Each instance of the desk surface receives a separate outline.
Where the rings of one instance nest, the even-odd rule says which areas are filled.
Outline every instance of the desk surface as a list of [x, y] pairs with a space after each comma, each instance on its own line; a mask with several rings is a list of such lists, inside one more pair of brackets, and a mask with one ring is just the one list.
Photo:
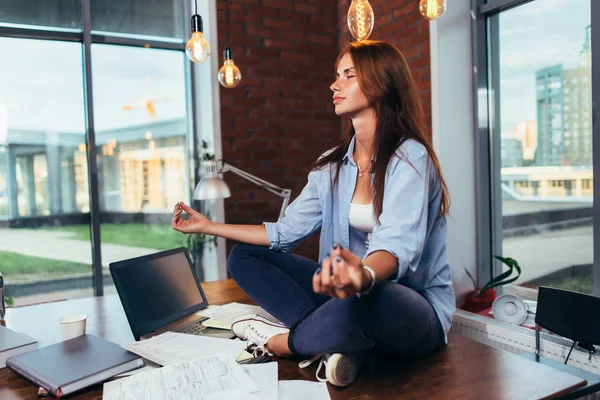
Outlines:
[[[339, 389], [329, 385], [329, 391], [332, 399], [390, 399], [401, 398], [438, 399], [520, 399], [553, 398], [585, 385], [581, 379], [520, 357], [458, 336], [451, 336], [449, 346], [419, 360], [401, 360], [375, 355], [367, 361], [355, 383], [347, 388]], [[7, 326], [38, 339], [40, 347], [60, 341], [60, 334], [57, 320], [59, 316], [74, 313], [87, 314], [87, 332], [121, 344], [134, 340], [117, 294], [101, 297], [51, 303], [7, 310]], [[0, 370], [0, 398], [5, 400], [22, 399], [37, 399], [37, 387], [5, 368]], [[221, 304], [235, 301], [248, 303], [252, 302], [231, 279], [202, 284], [210, 304]], [[278, 360], [280, 380], [302, 379], [315, 381], [316, 365], [304, 370], [298, 369], [296, 361]], [[103, 386], [97, 385], [69, 398], [82, 399], [101, 399]]]

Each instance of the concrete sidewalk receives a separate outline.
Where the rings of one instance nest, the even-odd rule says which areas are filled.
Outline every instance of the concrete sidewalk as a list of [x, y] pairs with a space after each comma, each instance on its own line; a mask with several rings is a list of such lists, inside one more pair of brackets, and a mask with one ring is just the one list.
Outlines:
[[593, 226], [588, 226], [550, 231], [531, 235], [506, 238], [503, 242], [502, 256], [514, 258], [522, 268], [522, 275], [516, 283], [523, 283], [571, 266], [593, 264]]
[[[41, 229], [22, 229], [0, 228], [0, 251], [12, 252], [30, 256], [80, 263], [90, 265], [92, 264], [91, 245], [89, 241], [74, 240], [75, 234], [71, 232], [45, 230]], [[113, 262], [153, 253], [160, 250], [155, 249], [112, 244], [102, 244], [101, 249], [102, 253], [102, 265], [107, 268]], [[0, 260], [0, 272], [2, 269], [2, 260]]]

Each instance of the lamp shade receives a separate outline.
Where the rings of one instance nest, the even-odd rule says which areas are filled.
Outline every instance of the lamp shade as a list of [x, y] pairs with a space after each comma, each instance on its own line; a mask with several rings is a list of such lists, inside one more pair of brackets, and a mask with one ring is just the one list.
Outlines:
[[202, 178], [195, 188], [194, 195], [194, 200], [205, 200], [227, 198], [231, 196], [230, 190], [225, 182], [219, 177], [219, 173], [216, 161], [212, 160], [206, 160], [201, 162]]
[[197, 185], [194, 192], [194, 200], [205, 200], [214, 199], [227, 198], [231, 196], [230, 190], [225, 182], [221, 178], [217, 177], [212, 177], [208, 178], [202, 178], [200, 182]]

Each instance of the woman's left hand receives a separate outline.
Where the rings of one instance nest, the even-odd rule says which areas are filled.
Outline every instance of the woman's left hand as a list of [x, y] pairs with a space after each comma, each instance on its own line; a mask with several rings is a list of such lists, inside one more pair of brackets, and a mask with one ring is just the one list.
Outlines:
[[313, 276], [313, 289], [315, 293], [326, 294], [334, 298], [346, 299], [360, 292], [363, 288], [367, 286], [368, 277], [362, 265], [362, 259], [348, 250], [344, 249], [338, 244], [332, 248], [331, 254], [323, 260], [320, 270], [317, 270]]

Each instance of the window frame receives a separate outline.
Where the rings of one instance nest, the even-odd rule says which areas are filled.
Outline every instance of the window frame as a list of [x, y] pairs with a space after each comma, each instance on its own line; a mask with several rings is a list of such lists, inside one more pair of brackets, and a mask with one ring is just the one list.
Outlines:
[[[493, 254], [502, 254], [502, 214], [501, 210], [500, 169], [501, 158], [499, 110], [500, 106], [499, 57], [499, 13], [537, 0], [471, 0], [471, 17], [473, 74], [474, 127], [475, 139], [476, 196], [477, 277], [479, 285], [502, 272], [502, 264], [493, 258]], [[591, 0], [592, 68], [592, 138], [600, 136], [600, 130], [595, 121], [596, 101], [600, 100], [600, 2]], [[593, 255], [594, 259], [593, 276], [594, 295], [600, 297], [600, 200], [600, 185], [594, 185], [593, 192], [593, 233]], [[600, 140], [592, 140], [592, 158], [600, 161]], [[593, 176], [600, 176], [600, 162], [595, 162], [592, 168]]]

